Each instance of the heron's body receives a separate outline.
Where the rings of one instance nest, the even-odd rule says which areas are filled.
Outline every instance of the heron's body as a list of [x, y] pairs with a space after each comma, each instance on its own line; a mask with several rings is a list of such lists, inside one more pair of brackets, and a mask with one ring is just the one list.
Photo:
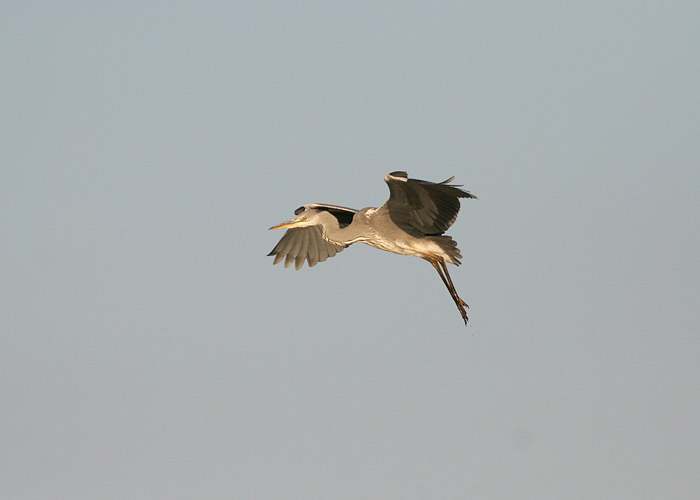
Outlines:
[[274, 264], [285, 258], [285, 268], [293, 262], [298, 270], [306, 259], [310, 267], [333, 256], [352, 243], [361, 242], [386, 251], [423, 258], [432, 264], [438, 272], [456, 304], [466, 324], [468, 319], [464, 308], [466, 304], [457, 294], [446, 267], [446, 262], [459, 266], [461, 255], [456, 243], [451, 237], [443, 234], [455, 221], [460, 207], [459, 198], [476, 198], [469, 193], [449, 184], [452, 179], [438, 183], [409, 179], [405, 172], [393, 172], [385, 178], [391, 193], [390, 199], [379, 208], [365, 208], [358, 211], [350, 208], [320, 204], [305, 205], [295, 211], [296, 218], [269, 229], [290, 228], [269, 255], [275, 255]]
[[[458, 265], [455, 253], [447, 251], [439, 242], [443, 240], [452, 241], [450, 237], [442, 236], [418, 236], [410, 234], [395, 224], [388, 215], [385, 207], [376, 208], [368, 207], [358, 211], [353, 215], [352, 223], [344, 228], [340, 228], [338, 220], [327, 212], [319, 220], [323, 221], [324, 239], [345, 246], [358, 242], [364, 243], [379, 249], [398, 254], [422, 257], [428, 254], [441, 256], [448, 262]], [[375, 224], [378, 219], [383, 224]]]

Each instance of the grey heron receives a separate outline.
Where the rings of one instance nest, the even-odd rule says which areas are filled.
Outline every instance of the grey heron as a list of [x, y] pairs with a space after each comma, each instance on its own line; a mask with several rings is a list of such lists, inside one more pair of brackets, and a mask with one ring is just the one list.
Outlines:
[[385, 204], [377, 208], [370, 207], [359, 210], [332, 205], [315, 203], [302, 206], [294, 211], [295, 218], [268, 229], [289, 228], [268, 256], [275, 256], [273, 265], [285, 259], [285, 268], [293, 263], [298, 271], [306, 260], [311, 267], [335, 255], [351, 244], [361, 242], [380, 249], [398, 254], [416, 256], [430, 262], [437, 271], [455, 303], [466, 325], [468, 319], [465, 308], [469, 307], [458, 295], [447, 268], [447, 263], [460, 265], [461, 254], [455, 241], [444, 233], [456, 220], [460, 207], [460, 198], [477, 198], [470, 193], [461, 189], [459, 185], [450, 184], [454, 177], [438, 183], [408, 178], [407, 172], [398, 171], [388, 174], [384, 179], [390, 189], [390, 197]]

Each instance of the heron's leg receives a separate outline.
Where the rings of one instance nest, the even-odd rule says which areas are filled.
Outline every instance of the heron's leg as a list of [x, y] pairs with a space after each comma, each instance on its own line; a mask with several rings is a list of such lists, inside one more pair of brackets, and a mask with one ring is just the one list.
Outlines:
[[446, 280], [449, 284], [449, 289], [452, 296], [465, 322], [465, 325], [467, 325], [468, 319], [466, 312], [464, 308], [469, 308], [468, 304], [461, 299], [458, 294], [449, 274], [446, 263], [443, 258], [438, 260], [438, 261], [444, 271], [445, 277], [446, 275]]
[[458, 295], [456, 291], [456, 289], [452, 281], [445, 261], [441, 260], [442, 261], [439, 261], [442, 267], [447, 278], [447, 280], [455, 293], [455, 294], [461, 303], [461, 304], [467, 308], [469, 308], [468, 304], [461, 299]]
[[437, 260], [430, 258], [424, 257], [424, 259], [433, 265], [433, 266], [436, 270], [453, 298], [454, 300], [453, 288], [447, 280], [440, 267]]
[[442, 260], [431, 256], [432, 257], [422, 257], [426, 260], [431, 263], [438, 273], [458, 308], [466, 326], [467, 325], [468, 319], [465, 309], [466, 304], [458, 295], [450, 278], [448, 281], [439, 264], [445, 265]]
[[[426, 258], [435, 268], [438, 272], [440, 276], [454, 300], [457, 303], [468, 308], [468, 304], [461, 299], [458, 295], [455, 287], [452, 281], [446, 265], [446, 262], [442, 259], [438, 257], [433, 257], [429, 259]], [[437, 266], [439, 262], [441, 268]]]

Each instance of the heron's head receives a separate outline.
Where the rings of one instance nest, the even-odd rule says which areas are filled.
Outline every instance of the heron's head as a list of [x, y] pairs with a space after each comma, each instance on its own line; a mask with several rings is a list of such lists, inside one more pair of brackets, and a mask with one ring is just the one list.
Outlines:
[[296, 217], [290, 220], [269, 228], [270, 230], [286, 228], [307, 227], [321, 224], [320, 215], [323, 211], [315, 208], [312, 208], [307, 205], [295, 209], [294, 213]]

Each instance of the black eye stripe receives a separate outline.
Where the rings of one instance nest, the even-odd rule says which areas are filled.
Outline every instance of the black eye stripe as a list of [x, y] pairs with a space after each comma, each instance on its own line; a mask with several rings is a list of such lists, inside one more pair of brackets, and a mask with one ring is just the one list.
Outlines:
[[308, 208], [310, 214], [323, 211], [327, 212], [334, 216], [338, 221], [341, 228], [347, 227], [351, 223], [356, 212], [355, 210], [350, 209], [319, 204], [312, 204], [299, 207], [293, 213], [298, 216], [307, 211]]

